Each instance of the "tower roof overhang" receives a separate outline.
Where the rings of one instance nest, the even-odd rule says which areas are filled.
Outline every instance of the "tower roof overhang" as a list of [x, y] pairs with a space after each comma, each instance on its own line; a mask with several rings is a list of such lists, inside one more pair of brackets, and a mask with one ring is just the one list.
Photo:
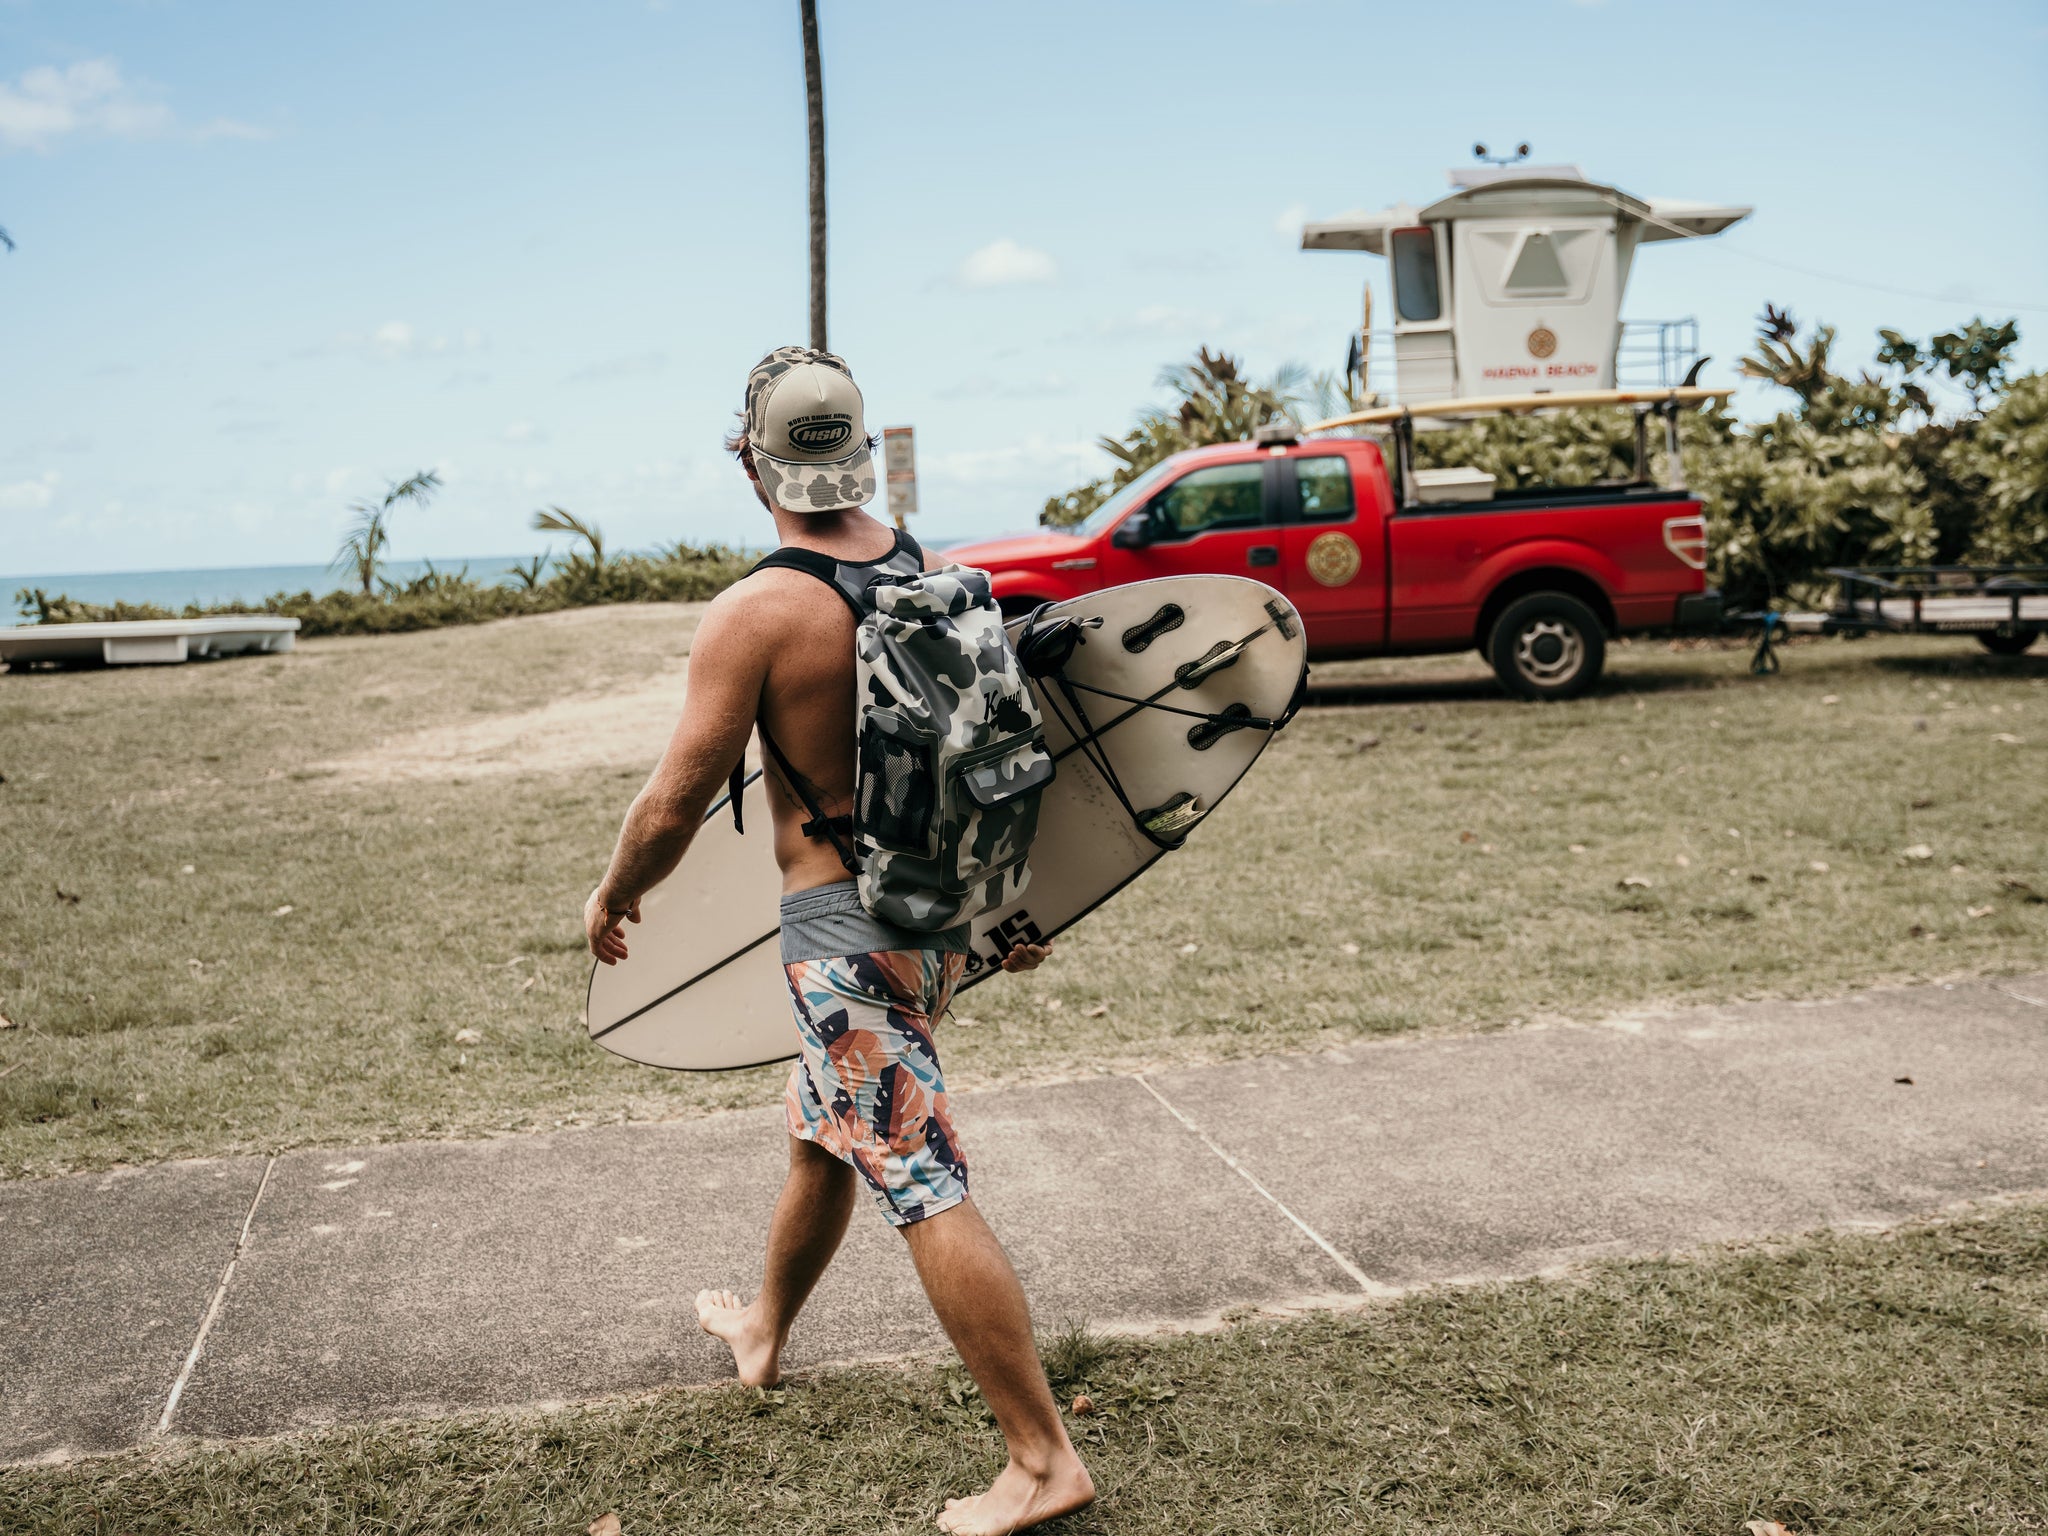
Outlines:
[[1389, 234], [1394, 230], [1447, 222], [1460, 216], [1563, 217], [1612, 212], [1622, 221], [1640, 226], [1637, 236], [1642, 242], [1717, 234], [1750, 214], [1749, 206], [1708, 204], [1667, 199], [1638, 199], [1614, 187], [1567, 174], [1488, 178], [1421, 208], [1403, 203], [1376, 213], [1358, 212], [1303, 226], [1302, 249], [1361, 250], [1385, 256]]

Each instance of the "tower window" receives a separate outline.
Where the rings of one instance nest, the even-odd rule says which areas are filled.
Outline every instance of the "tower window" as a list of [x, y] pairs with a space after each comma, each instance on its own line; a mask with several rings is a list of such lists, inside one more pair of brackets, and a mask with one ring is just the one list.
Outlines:
[[1400, 320], [1412, 322], [1436, 321], [1442, 316], [1437, 257], [1436, 233], [1431, 227], [1395, 230], [1391, 236], [1392, 269], [1396, 309]]

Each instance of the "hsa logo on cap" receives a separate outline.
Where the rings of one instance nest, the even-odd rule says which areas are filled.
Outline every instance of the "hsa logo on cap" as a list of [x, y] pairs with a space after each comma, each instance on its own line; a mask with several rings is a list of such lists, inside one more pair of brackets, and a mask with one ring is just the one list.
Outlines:
[[792, 447], [811, 453], [830, 453], [842, 447], [853, 436], [853, 426], [849, 416], [837, 414], [793, 418], [788, 425], [788, 439]]

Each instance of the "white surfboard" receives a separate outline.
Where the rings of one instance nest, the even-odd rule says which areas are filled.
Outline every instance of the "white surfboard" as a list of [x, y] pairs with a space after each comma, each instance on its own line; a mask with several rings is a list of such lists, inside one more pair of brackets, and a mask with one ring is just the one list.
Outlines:
[[[1044, 618], [1072, 617], [1088, 625], [1061, 675], [1035, 683], [1057, 772], [1042, 801], [1028, 887], [1017, 902], [976, 919], [964, 990], [995, 973], [1013, 944], [1051, 939], [1107, 900], [1183, 840], [1238, 782], [1270, 740], [1271, 730], [1230, 720], [1283, 720], [1305, 670], [1305, 647], [1299, 615], [1281, 594], [1257, 581], [1231, 576], [1189, 575], [1120, 586], [1054, 606]], [[773, 855], [768, 791], [757, 770], [747, 781], [741, 807], [746, 834], [735, 833], [727, 799], [714, 804], [678, 871], [642, 898], [642, 922], [626, 930], [631, 956], [617, 966], [594, 965], [587, 1010], [590, 1036], [605, 1048], [636, 1062], [683, 1070], [723, 1070], [788, 1059], [797, 1049], [779, 950], [780, 873]], [[1160, 840], [1141, 830], [1133, 811], [1152, 823]]]

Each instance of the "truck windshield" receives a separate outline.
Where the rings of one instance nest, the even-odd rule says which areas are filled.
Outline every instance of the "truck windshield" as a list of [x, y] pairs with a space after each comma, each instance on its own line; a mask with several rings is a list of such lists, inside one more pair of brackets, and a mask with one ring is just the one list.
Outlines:
[[1083, 537], [1097, 537], [1116, 524], [1125, 515], [1148, 499], [1166, 477], [1170, 461], [1166, 461], [1148, 470], [1117, 492], [1071, 531]]

